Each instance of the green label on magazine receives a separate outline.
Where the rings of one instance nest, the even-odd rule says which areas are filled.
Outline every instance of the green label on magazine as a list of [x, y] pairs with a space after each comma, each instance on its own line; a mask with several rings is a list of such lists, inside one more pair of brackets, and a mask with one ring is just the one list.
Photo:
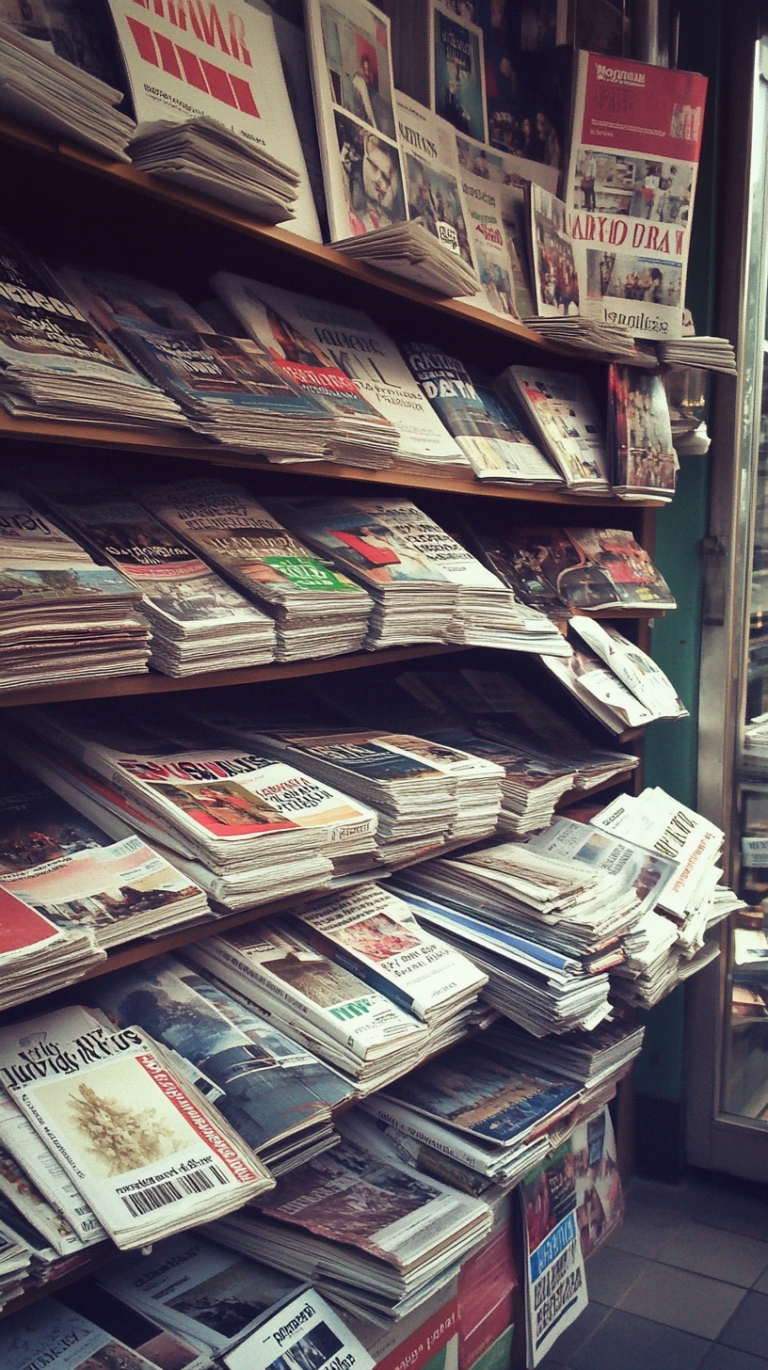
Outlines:
[[319, 591], [351, 591], [356, 588], [347, 580], [337, 575], [315, 558], [286, 556], [268, 556], [263, 558], [264, 564], [279, 570], [288, 580], [303, 588]]

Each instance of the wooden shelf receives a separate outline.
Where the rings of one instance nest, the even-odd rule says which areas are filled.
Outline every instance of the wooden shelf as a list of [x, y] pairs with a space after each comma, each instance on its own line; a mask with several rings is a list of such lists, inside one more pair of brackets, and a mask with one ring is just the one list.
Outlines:
[[416, 473], [390, 468], [378, 471], [326, 461], [273, 464], [256, 455], [231, 450], [180, 431], [158, 432], [134, 431], [103, 425], [19, 419], [0, 412], [0, 437], [25, 442], [46, 442], [105, 452], [188, 460], [246, 470], [251, 472], [327, 478], [402, 488], [432, 490], [452, 494], [469, 494], [488, 498], [587, 508], [656, 509], [666, 502], [652, 499], [627, 501], [614, 496], [586, 497], [560, 490], [548, 490], [486, 482], [474, 478], [471, 472], [464, 476], [444, 475], [428, 470]]
[[39, 158], [53, 160], [66, 167], [94, 177], [224, 227], [297, 258], [336, 273], [362, 285], [372, 286], [416, 304], [429, 307], [452, 320], [469, 323], [518, 341], [547, 354], [589, 360], [585, 353], [563, 345], [553, 345], [532, 329], [452, 299], [448, 299], [430, 290], [354, 260], [331, 247], [315, 243], [286, 229], [262, 223], [234, 207], [149, 175], [129, 164], [113, 160], [88, 148], [53, 137], [12, 120], [0, 118], [0, 141]]
[[69, 682], [35, 688], [0, 691], [0, 708], [36, 704], [104, 698], [162, 694], [235, 685], [262, 683], [269, 681], [353, 670], [472, 650], [457, 644], [414, 644], [409, 646], [316, 659], [312, 659], [196, 674], [181, 678], [169, 677], [153, 671], [140, 675]]

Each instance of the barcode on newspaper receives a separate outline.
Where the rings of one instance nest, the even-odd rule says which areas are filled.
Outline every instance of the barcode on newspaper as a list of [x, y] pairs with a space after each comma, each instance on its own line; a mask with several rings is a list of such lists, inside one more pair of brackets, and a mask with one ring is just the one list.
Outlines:
[[227, 1185], [227, 1176], [219, 1167], [212, 1165], [190, 1174], [177, 1176], [174, 1180], [147, 1187], [130, 1195], [121, 1195], [124, 1203], [133, 1217], [140, 1217], [192, 1194], [204, 1192], [215, 1188], [215, 1180], [221, 1185]]

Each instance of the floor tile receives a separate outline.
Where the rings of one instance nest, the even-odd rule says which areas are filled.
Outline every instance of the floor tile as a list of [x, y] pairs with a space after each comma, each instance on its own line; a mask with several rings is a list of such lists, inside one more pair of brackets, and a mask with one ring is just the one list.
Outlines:
[[614, 1247], [607, 1245], [588, 1261], [586, 1268], [587, 1289], [591, 1300], [610, 1307], [616, 1307], [623, 1299], [631, 1287], [651, 1263], [647, 1260]]
[[648, 1267], [631, 1287], [622, 1302], [622, 1310], [714, 1341], [734, 1312], [745, 1295], [741, 1288], [662, 1264], [649, 1263]]
[[704, 1275], [746, 1288], [751, 1288], [768, 1264], [768, 1243], [746, 1236], [688, 1221], [669, 1236], [655, 1258], [669, 1265]]
[[687, 1190], [690, 1217], [705, 1225], [753, 1237], [768, 1242], [768, 1203], [764, 1186], [751, 1186], [719, 1175], [707, 1180], [695, 1180], [690, 1183]]
[[768, 1370], [768, 1361], [738, 1350], [716, 1343], [705, 1357], [701, 1365], [701, 1370]]
[[764, 1358], [768, 1357], [768, 1295], [752, 1291], [748, 1293], [718, 1338], [725, 1345], [745, 1351]]
[[619, 1249], [641, 1257], [655, 1259], [669, 1237], [678, 1230], [685, 1220], [684, 1216], [679, 1214], [671, 1215], [659, 1210], [628, 1211], [622, 1224], [608, 1242], [610, 1248]]
[[768, 1294], [768, 1266], [764, 1271], [759, 1279], [755, 1283], [753, 1287], [755, 1291], [766, 1294]]
[[572, 1370], [650, 1370], [698, 1370], [711, 1344], [703, 1339], [616, 1309], [605, 1319], [586, 1343], [571, 1359]]
[[590, 1299], [590, 1303], [576, 1321], [562, 1333], [552, 1350], [540, 1364], [540, 1370], [546, 1370], [569, 1366], [572, 1358], [582, 1347], [611, 1312], [610, 1308]]

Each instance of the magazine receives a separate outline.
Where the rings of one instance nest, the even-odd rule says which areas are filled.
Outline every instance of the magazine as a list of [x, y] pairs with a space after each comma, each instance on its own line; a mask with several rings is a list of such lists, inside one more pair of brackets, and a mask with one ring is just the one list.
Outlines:
[[654, 497], [670, 500], [674, 495], [679, 462], [674, 448], [669, 406], [662, 377], [658, 374], [611, 362], [608, 369], [608, 441], [612, 464], [612, 479], [615, 492], [628, 499]]
[[616, 676], [650, 709], [660, 718], [673, 719], [688, 717], [688, 712], [668, 678], [656, 663], [635, 644], [626, 639], [613, 625], [599, 623], [594, 620], [577, 615], [571, 619], [571, 627], [611, 669]]
[[508, 393], [513, 403], [521, 404], [533, 431], [542, 442], [545, 450], [564, 477], [569, 489], [589, 494], [604, 494], [610, 491], [609, 473], [603, 425], [594, 402], [583, 378], [577, 374], [532, 369], [518, 364], [507, 368], [497, 380], [503, 399]]
[[[442, 0], [421, 0], [428, 11], [428, 51], [431, 108], [457, 130], [483, 142], [489, 141], [486, 111], [485, 64], [482, 30], [467, 17], [464, 10]], [[422, 57], [418, 52], [414, 55], [418, 60]]]
[[[585, 565], [592, 598], [582, 602], [584, 607], [609, 607], [610, 603], [629, 608], [675, 609], [676, 602], [668, 586], [645, 549], [641, 547], [631, 532], [625, 529], [572, 528], [563, 530], [576, 550], [580, 563]], [[577, 591], [570, 591], [571, 580], [579, 584], [579, 575], [562, 579], [565, 596], [573, 609], [578, 608]], [[607, 600], [606, 591], [612, 595], [612, 601]]]
[[610, 1112], [607, 1106], [596, 1115], [578, 1123], [571, 1136], [570, 1142], [574, 1165], [577, 1202], [576, 1213], [582, 1252], [585, 1259], [605, 1243], [622, 1222], [624, 1215], [624, 1198], [617, 1160], [616, 1142]]
[[417, 101], [398, 91], [395, 95], [395, 108], [405, 173], [407, 215], [410, 221], [418, 220], [441, 245], [460, 257], [470, 269], [477, 271], [462, 193], [452, 130], [441, 119]]
[[578, 271], [573, 244], [569, 232], [569, 217], [566, 205], [556, 197], [535, 184], [531, 184], [528, 195], [530, 256], [536, 314], [546, 317], [575, 315], [580, 313], [580, 299], [584, 286]]
[[[108, 0], [126, 69], [138, 129], [136, 135], [140, 149], [149, 135], [168, 134], [169, 130], [204, 120], [231, 136], [224, 143], [216, 179], [208, 190], [218, 198], [233, 199], [232, 188], [219, 183], [255, 165], [259, 170], [258, 198], [249, 202], [262, 218], [268, 218], [313, 241], [322, 241], [302, 147], [292, 112], [270, 14], [239, 0], [228, 0], [228, 29], [212, 17], [208, 25], [190, 24], [185, 13], [174, 6], [155, 6], [138, 17], [130, 0]], [[206, 190], [192, 170], [178, 179]], [[247, 193], [241, 207], [249, 208]]]
[[130, 1249], [232, 1210], [272, 1185], [259, 1161], [190, 1083], [183, 1082], [159, 1047], [133, 1027], [110, 1034], [94, 1016], [90, 1028], [74, 1037], [67, 1035], [67, 1009], [1, 1031], [1, 1079], [12, 1100], [19, 1106], [48, 1147], [55, 1151], [117, 1246]]
[[38, 1365], [45, 1365], [48, 1370], [103, 1370], [158, 1370], [155, 1363], [71, 1309], [53, 1299], [46, 1299], [31, 1309], [24, 1309], [3, 1323], [0, 1329], [0, 1356], [5, 1370], [29, 1370]]
[[562, 479], [549, 461], [524, 433], [512, 411], [502, 404], [489, 379], [468, 370], [462, 361], [429, 344], [418, 341], [403, 343], [403, 352], [415, 378], [480, 479], [520, 481], [525, 484], [543, 484], [553, 487], [562, 484]]
[[[502, 317], [520, 321], [513, 277], [513, 263], [508, 249], [502, 214], [502, 200], [500, 188], [490, 181], [460, 169], [460, 182], [466, 210], [470, 239], [480, 281], [481, 288], [478, 294], [465, 297], [465, 302], [484, 308]], [[437, 9], [437, 0], [430, 0], [436, 7], [436, 13], [443, 13]]]
[[310, 946], [330, 956], [337, 965], [348, 968], [368, 985], [378, 990], [398, 1006], [426, 1023], [438, 1022], [474, 1001], [484, 985], [484, 978], [471, 963], [429, 933], [420, 928], [407, 904], [379, 885], [369, 885], [347, 894], [323, 898], [295, 911], [288, 919]]
[[309, 1289], [295, 1298], [255, 1331], [244, 1335], [242, 1342], [223, 1356], [226, 1370], [337, 1370], [372, 1370], [375, 1362], [361, 1343], [315, 1290]]
[[228, 1251], [195, 1232], [172, 1238], [149, 1256], [143, 1253], [123, 1256], [119, 1262], [98, 1275], [98, 1287], [149, 1319], [215, 1354], [227, 1350], [259, 1324], [271, 1305], [286, 1302], [297, 1290], [296, 1280]]
[[658, 716], [643, 704], [593, 653], [574, 649], [568, 658], [541, 657], [543, 665], [576, 700], [614, 735], [620, 738], [627, 730], [644, 727]]
[[583, 255], [581, 312], [596, 321], [624, 325], [638, 338], [680, 338], [694, 199], [701, 143], [707, 82], [704, 76], [586, 52], [578, 52], [575, 72], [573, 126], [564, 195], [571, 221], [570, 236]]
[[535, 1168], [521, 1183], [520, 1193], [525, 1233], [525, 1271], [527, 1363], [530, 1368], [537, 1366], [554, 1345], [562, 1332], [575, 1321], [588, 1304], [585, 1270], [577, 1217], [577, 1192], [570, 1141], [566, 1141], [544, 1162]]
[[72, 569], [76, 567], [93, 567], [93, 559], [79, 544], [34, 507], [19, 492], [3, 488], [0, 492], [0, 568], [49, 569]]
[[350, 1050], [362, 1063], [370, 1054], [374, 1059], [406, 1042], [421, 1044], [427, 1030], [374, 988], [368, 988], [360, 978], [313, 949], [305, 938], [299, 936], [284, 923], [264, 920], [242, 929], [189, 946], [187, 958], [259, 1008], [263, 999], [279, 1002], [286, 1017], [295, 1016], [320, 1028], [321, 1032]]
[[390, 226], [406, 219], [405, 187], [395, 111], [389, 18], [366, 0], [305, 0], [305, 24], [331, 240], [342, 239]]

